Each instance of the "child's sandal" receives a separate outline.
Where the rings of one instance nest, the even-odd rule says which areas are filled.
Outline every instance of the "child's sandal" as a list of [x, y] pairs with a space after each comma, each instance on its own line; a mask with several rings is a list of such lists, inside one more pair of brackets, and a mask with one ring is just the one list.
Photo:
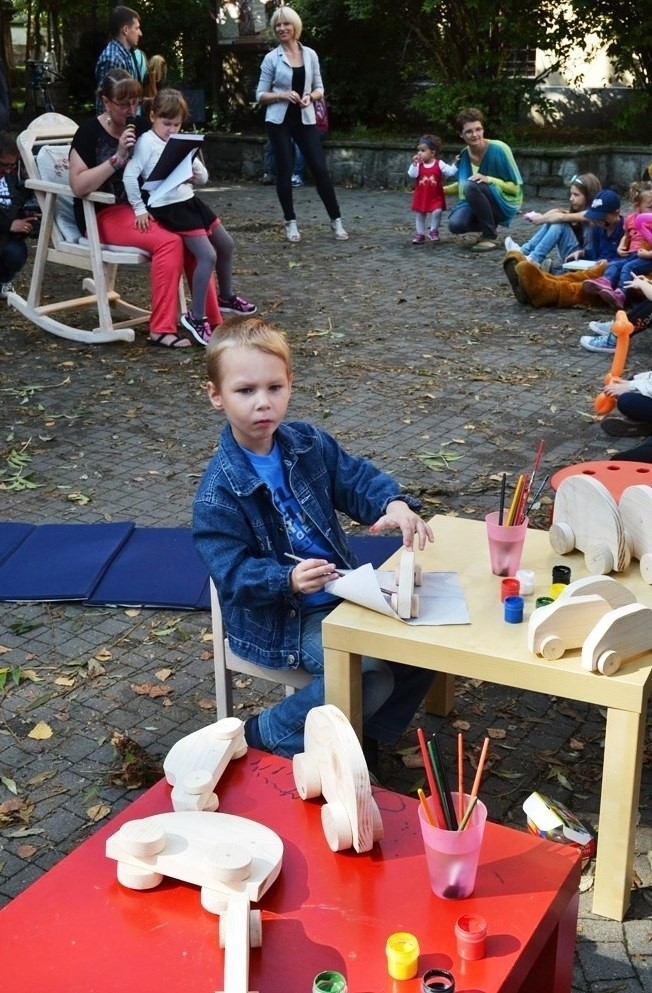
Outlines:
[[152, 346], [173, 349], [191, 347], [191, 342], [187, 339], [178, 334], [170, 332], [171, 333], [154, 334], [150, 334], [147, 340], [149, 345]]

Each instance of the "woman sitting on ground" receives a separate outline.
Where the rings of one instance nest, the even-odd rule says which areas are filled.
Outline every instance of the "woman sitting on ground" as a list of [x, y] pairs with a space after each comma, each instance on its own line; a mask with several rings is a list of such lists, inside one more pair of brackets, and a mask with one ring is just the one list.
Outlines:
[[577, 257], [576, 252], [589, 249], [590, 225], [585, 222], [584, 213], [601, 188], [601, 182], [593, 173], [572, 176], [569, 191], [569, 208], [553, 208], [541, 213], [534, 211], [524, 214], [524, 218], [537, 227], [531, 237], [521, 245], [508, 236], [505, 240], [505, 250], [521, 253], [528, 261], [541, 265], [547, 257], [556, 251], [562, 264]]
[[457, 123], [467, 147], [459, 154], [457, 182], [444, 187], [446, 193], [457, 193], [460, 199], [449, 215], [449, 229], [452, 234], [479, 232], [481, 238], [472, 246], [471, 251], [482, 252], [498, 249], [497, 228], [499, 224], [508, 226], [520, 209], [523, 199], [522, 178], [510, 147], [502, 141], [484, 138], [484, 116], [479, 109], [469, 108], [458, 114]]
[[[179, 310], [178, 286], [184, 266], [191, 282], [195, 262], [190, 254], [185, 255], [183, 241], [179, 234], [166, 230], [154, 220], [147, 229], [139, 229], [124, 190], [123, 172], [139, 133], [147, 129], [145, 122], [139, 119], [135, 126], [131, 120], [139, 105], [142, 92], [141, 84], [124, 69], [114, 68], [108, 73], [98, 90], [98, 96], [105, 108], [101, 114], [82, 123], [73, 138], [69, 161], [70, 185], [76, 197], [82, 197], [96, 191], [114, 194], [115, 204], [95, 204], [100, 241], [105, 244], [141, 249], [151, 256], [150, 276], [151, 308], [148, 343], [168, 348], [187, 348], [192, 343], [177, 333]], [[206, 315], [213, 328], [222, 321], [217, 301], [215, 281], [211, 280], [206, 300]], [[85, 234], [83, 205], [76, 199], [75, 212], [78, 228]]]

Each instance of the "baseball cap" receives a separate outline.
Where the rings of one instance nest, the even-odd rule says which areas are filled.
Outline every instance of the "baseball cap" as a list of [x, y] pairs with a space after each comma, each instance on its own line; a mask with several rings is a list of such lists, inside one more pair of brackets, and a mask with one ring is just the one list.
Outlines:
[[598, 221], [603, 220], [606, 215], [620, 210], [621, 202], [617, 193], [608, 189], [603, 189], [596, 195], [585, 213], [585, 218], [590, 221]]

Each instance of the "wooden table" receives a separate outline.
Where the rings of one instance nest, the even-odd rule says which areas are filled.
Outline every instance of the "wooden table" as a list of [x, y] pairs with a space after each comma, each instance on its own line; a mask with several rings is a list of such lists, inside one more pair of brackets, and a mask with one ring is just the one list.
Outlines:
[[[231, 762], [219, 783], [220, 811], [260, 820], [280, 835], [285, 847], [281, 875], [261, 901], [263, 946], [250, 952], [249, 988], [264, 993], [310, 993], [315, 975], [327, 969], [344, 973], [351, 993], [419, 993], [421, 973], [432, 966], [452, 970], [461, 989], [493, 993], [570, 993], [578, 906], [579, 862], [575, 850], [497, 825], [487, 824], [475, 894], [465, 901], [438, 899], [430, 891], [415, 800], [383, 790], [373, 791], [385, 826], [385, 838], [366, 854], [333, 853], [326, 845], [321, 826], [321, 801], [302, 802], [295, 791], [290, 761], [249, 749], [247, 757]], [[116, 864], [104, 856], [105, 840], [122, 822], [170, 810], [170, 788], [162, 781], [121, 813], [0, 912], [3, 989], [35, 993], [212, 993], [223, 988], [224, 953], [219, 947], [217, 918], [201, 908], [198, 887], [166, 879], [157, 889], [141, 892], [125, 889], [116, 881]], [[421, 946], [418, 978], [396, 984], [388, 977], [385, 950], [386, 938], [399, 929], [415, 933]], [[479, 962], [462, 963], [456, 953], [453, 927], [457, 917], [472, 911], [488, 921], [487, 957]]]
[[[607, 713], [593, 909], [594, 913], [621, 921], [629, 904], [632, 878], [636, 820], [639, 797], [645, 721], [652, 671], [650, 654], [625, 664], [616, 675], [608, 677], [582, 670], [579, 651], [567, 652], [561, 660], [552, 663], [528, 653], [525, 624], [505, 624], [500, 599], [500, 579], [491, 574], [484, 522], [437, 515], [432, 521], [436, 541], [416, 557], [427, 571], [454, 570], [459, 575], [471, 617], [470, 626], [412, 626], [348, 603], [339, 605], [323, 624], [326, 702], [339, 706], [359, 732], [361, 726], [360, 687], [360, 655], [364, 654], [452, 674], [581, 701], [605, 708]], [[560, 562], [571, 566], [573, 580], [587, 575], [581, 552], [561, 557], [551, 550], [547, 533], [528, 530], [521, 567], [536, 570], [536, 595], [527, 599], [526, 621], [536, 596], [547, 594], [553, 565]], [[618, 577], [647, 605], [652, 605], [652, 589], [641, 580], [637, 561]]]

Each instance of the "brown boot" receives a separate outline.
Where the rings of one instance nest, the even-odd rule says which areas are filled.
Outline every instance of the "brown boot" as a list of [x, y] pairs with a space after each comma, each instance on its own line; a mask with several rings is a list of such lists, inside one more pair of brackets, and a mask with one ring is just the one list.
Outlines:
[[519, 303], [525, 306], [530, 306], [531, 302], [525, 291], [522, 287], [515, 269], [519, 263], [525, 260], [525, 256], [519, 251], [512, 250], [508, 252], [503, 261], [503, 268], [506, 276], [509, 282], [515, 297]]

